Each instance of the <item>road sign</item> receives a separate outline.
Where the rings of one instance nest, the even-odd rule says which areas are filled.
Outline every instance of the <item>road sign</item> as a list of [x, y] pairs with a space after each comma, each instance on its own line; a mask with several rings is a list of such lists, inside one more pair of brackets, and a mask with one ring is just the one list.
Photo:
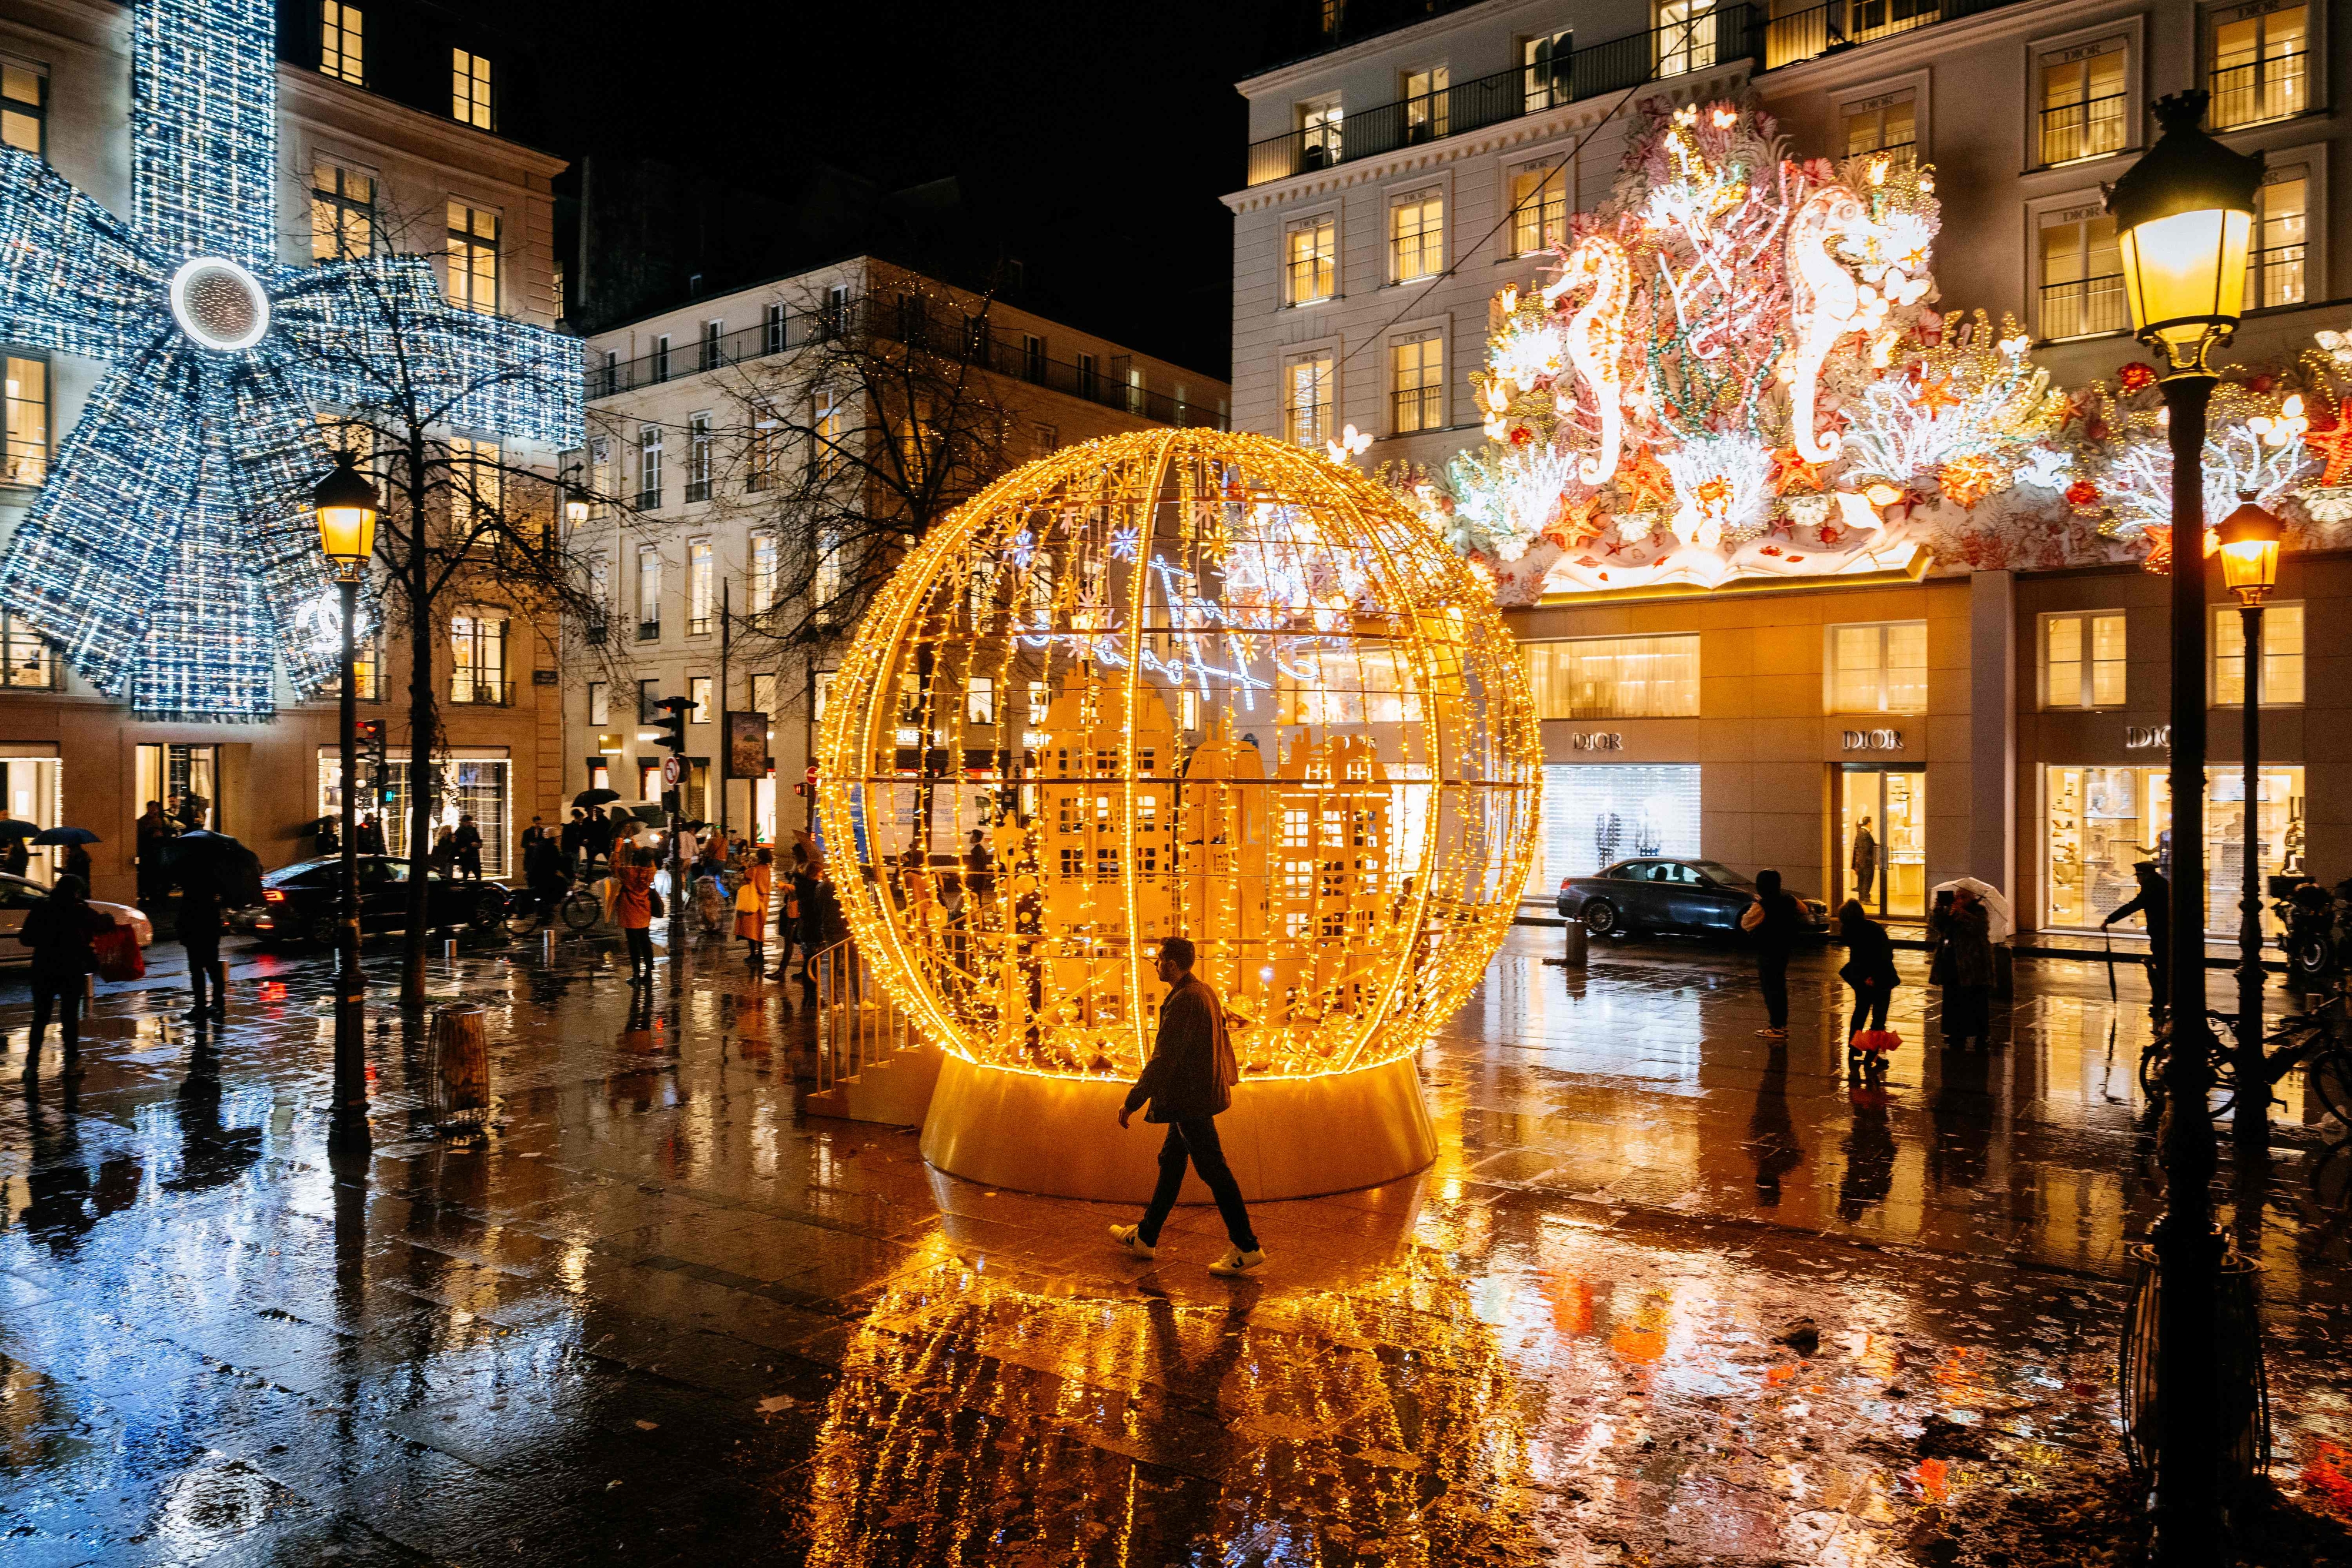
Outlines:
[[682, 760], [678, 756], [673, 755], [664, 758], [662, 764], [662, 777], [666, 786], [675, 787], [681, 782], [684, 770]]

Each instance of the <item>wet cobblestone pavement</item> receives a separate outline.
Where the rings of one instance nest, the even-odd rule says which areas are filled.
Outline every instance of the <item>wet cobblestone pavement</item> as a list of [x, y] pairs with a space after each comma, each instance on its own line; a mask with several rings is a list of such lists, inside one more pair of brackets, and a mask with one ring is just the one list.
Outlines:
[[[926, 1169], [908, 1132], [802, 1114], [809, 1026], [797, 989], [750, 979], [712, 946], [638, 1010], [593, 945], [572, 945], [555, 969], [495, 952], [436, 967], [436, 990], [491, 1007], [493, 1129], [478, 1143], [437, 1138], [423, 1106], [424, 1045], [396, 1027], [374, 1037], [374, 1155], [338, 1170], [320, 1117], [331, 1040], [320, 960], [240, 962], [232, 1020], [200, 1047], [164, 982], [102, 998], [79, 1083], [18, 1086], [27, 1010], [19, 981], [0, 997], [0, 1563], [2093, 1563], [2127, 1552], [2112, 1385], [2130, 1246], [2161, 1200], [2137, 1069], [2146, 991], [2071, 961], [2027, 961], [1992, 1051], [1922, 1051], [1924, 991], [1901, 992], [1893, 1022], [1906, 1041], [1883, 1090], [1845, 1082], [1833, 958], [1801, 961], [1791, 1043], [1772, 1053], [1739, 957], [1701, 946], [1614, 946], [1577, 975], [1541, 964], [1557, 935], [1523, 927], [1424, 1063], [1442, 1153], [1413, 1183], [1256, 1210], [1273, 1266], [1236, 1284], [1204, 1272], [1223, 1241], [1213, 1210], [1179, 1210], [1154, 1264], [1125, 1259], [1102, 1236], [1120, 1209], [977, 1188]], [[2334, 1519], [2352, 1503], [2344, 1166], [2290, 1082], [2277, 1157], [2263, 1171], [2223, 1170], [2224, 1211], [2263, 1274], [2279, 1490], [2303, 1534], [2292, 1560], [2352, 1562]]]

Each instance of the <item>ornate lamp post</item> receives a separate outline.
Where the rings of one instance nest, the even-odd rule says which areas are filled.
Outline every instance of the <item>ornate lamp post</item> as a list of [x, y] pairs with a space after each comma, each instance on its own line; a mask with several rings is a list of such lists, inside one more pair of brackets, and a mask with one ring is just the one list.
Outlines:
[[2259, 780], [2263, 601], [2275, 587], [2283, 523], [2243, 494], [2240, 505], [2217, 528], [2224, 584], [2238, 598], [2243, 627], [2244, 674], [2242, 685], [2243, 852], [2237, 1040], [2237, 1094], [2232, 1121], [2235, 1140], [2242, 1153], [2251, 1154], [2267, 1147], [2269, 1078], [2263, 1047], [2260, 841], [2256, 811]]
[[360, 925], [355, 829], [357, 773], [355, 643], [358, 590], [372, 555], [381, 502], [373, 484], [358, 471], [352, 452], [338, 452], [335, 467], [314, 488], [312, 499], [323, 552], [334, 564], [341, 598], [340, 834], [341, 868], [335, 986], [334, 1078], [331, 1142], [348, 1147], [369, 1140], [364, 1055], [364, 984], [359, 969]]
[[2160, 1551], [2165, 1563], [2209, 1564], [2221, 1556], [2224, 1409], [2213, 1346], [2222, 1240], [2213, 1227], [2210, 1185], [2216, 1167], [2215, 1137], [2204, 1109], [2213, 1077], [2212, 1038], [2205, 1019], [2203, 831], [2206, 742], [2203, 450], [2213, 375], [2207, 353], [2232, 334], [2240, 318], [2261, 159], [2234, 153], [2199, 129], [2209, 95], [2190, 90], [2156, 102], [2160, 139], [2109, 191], [2134, 331], [2161, 356], [2172, 463], [2171, 679], [2171, 1039], [2164, 1082], [2173, 1110], [2162, 1152], [2168, 1207], [2152, 1237], [2161, 1281], [2158, 1325], [2156, 1440]]

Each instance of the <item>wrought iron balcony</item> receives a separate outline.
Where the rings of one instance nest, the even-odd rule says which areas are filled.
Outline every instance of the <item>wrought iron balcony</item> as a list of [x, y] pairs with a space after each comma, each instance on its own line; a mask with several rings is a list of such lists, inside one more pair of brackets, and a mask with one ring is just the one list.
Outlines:
[[460, 671], [452, 678], [451, 699], [452, 705], [466, 706], [512, 706], [514, 685], [511, 682], [475, 677]]

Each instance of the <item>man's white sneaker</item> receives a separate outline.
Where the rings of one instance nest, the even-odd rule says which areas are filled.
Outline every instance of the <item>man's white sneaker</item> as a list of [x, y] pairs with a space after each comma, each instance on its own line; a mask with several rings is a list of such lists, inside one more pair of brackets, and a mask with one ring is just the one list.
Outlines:
[[1139, 1227], [1136, 1225], [1111, 1225], [1108, 1229], [1115, 1241], [1136, 1256], [1149, 1260], [1155, 1257], [1155, 1248], [1139, 1240]]
[[1237, 1249], [1229, 1249], [1222, 1258], [1209, 1265], [1209, 1272], [1223, 1276], [1240, 1276], [1254, 1272], [1264, 1265], [1266, 1260], [1263, 1249], [1255, 1249], [1244, 1252]]

